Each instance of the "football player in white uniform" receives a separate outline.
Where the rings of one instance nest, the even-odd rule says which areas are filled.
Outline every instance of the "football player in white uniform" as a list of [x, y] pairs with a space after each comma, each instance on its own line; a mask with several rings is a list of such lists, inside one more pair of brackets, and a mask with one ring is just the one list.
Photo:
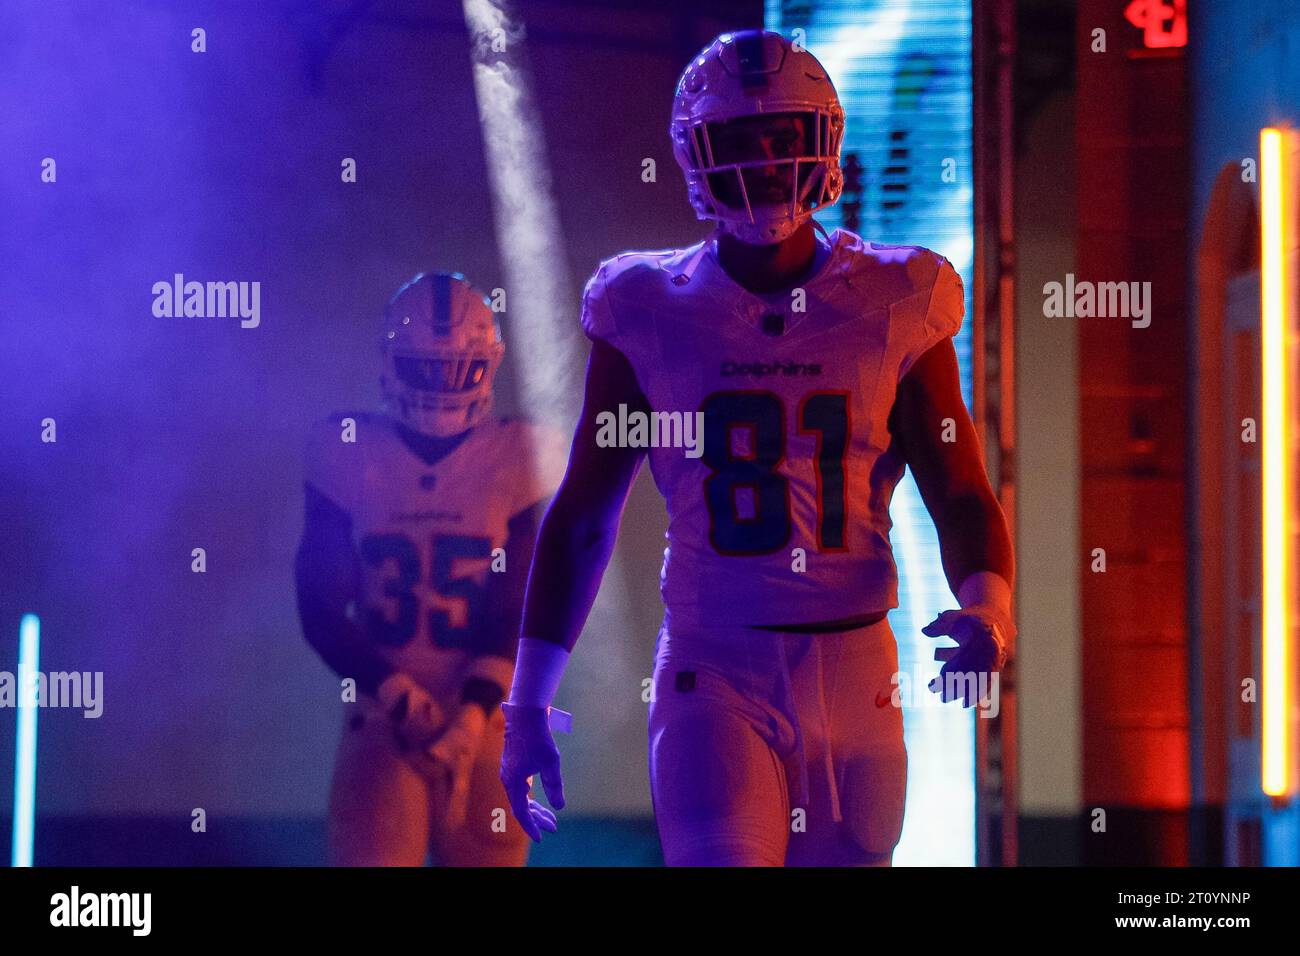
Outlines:
[[612, 550], [623, 503], [646, 449], [599, 447], [597, 415], [624, 406], [647, 413], [703, 413], [703, 455], [692, 458], [676, 447], [650, 447], [650, 467], [670, 513], [661, 589], [666, 611], [657, 644], [648, 753], [655, 815], [668, 865], [887, 865], [901, 830], [907, 774], [900, 711], [877, 704], [897, 671], [896, 646], [885, 614], [898, 603], [888, 509], [893, 488], [910, 465], [939, 534], [944, 571], [960, 604], [923, 629], [957, 643], [935, 652], [943, 667], [942, 697], [972, 703], [957, 675], [987, 675], [1003, 665], [1012, 624], [1013, 554], [1005, 520], [985, 473], [977, 437], [961, 396], [953, 341], [963, 314], [962, 282], [948, 261], [923, 247], [876, 245], [842, 229], [819, 239], [811, 214], [838, 200], [844, 114], [830, 78], [815, 57], [770, 31], [723, 34], [688, 65], [676, 89], [670, 131], [697, 215], [716, 224], [713, 235], [688, 249], [619, 255], [602, 263], [585, 290], [581, 324], [592, 342], [583, 408], [566, 475], [540, 529], [511, 694], [501, 775], [515, 813], [535, 840], [555, 822], [529, 799], [530, 774], [539, 774], [553, 806], [563, 808], [563, 787], [546, 713]]
[[389, 415], [338, 415], [315, 426], [307, 450], [305, 527], [296, 562], [298, 603], [306, 639], [341, 677], [354, 679], [360, 692], [347, 706], [329, 803], [329, 862], [340, 865], [422, 865], [427, 854], [443, 865], [523, 865], [529, 842], [508, 813], [498, 774], [504, 722], [498, 705], [511, 679], [523, 592], [541, 504], [555, 489], [563, 463], [563, 435], [525, 421], [492, 417], [492, 385], [505, 351], [498, 324], [484, 296], [458, 274], [421, 274], [399, 290], [384, 311], [382, 387]]

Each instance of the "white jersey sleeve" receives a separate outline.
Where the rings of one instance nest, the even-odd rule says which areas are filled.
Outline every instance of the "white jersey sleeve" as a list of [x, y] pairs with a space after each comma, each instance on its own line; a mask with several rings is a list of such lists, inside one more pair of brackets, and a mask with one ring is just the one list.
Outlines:
[[599, 339], [618, 348], [618, 331], [610, 303], [609, 276], [617, 259], [603, 260], [585, 286], [581, 316], [581, 325], [584, 332], [591, 340]]
[[918, 359], [936, 344], [957, 334], [961, 326], [964, 313], [964, 290], [961, 278], [949, 261], [944, 257], [927, 249], [918, 249], [918, 253], [911, 257], [907, 267], [918, 289], [929, 288], [928, 304], [922, 322], [907, 322], [900, 330], [900, 350], [902, 354], [899, 378], [905, 376]]

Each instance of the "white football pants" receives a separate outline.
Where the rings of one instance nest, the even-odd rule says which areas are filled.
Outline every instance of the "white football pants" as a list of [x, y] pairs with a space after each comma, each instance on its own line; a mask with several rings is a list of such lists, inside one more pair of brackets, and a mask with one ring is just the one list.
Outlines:
[[654, 811], [667, 865], [888, 865], [902, 829], [907, 769], [902, 712], [891, 701], [897, 664], [897, 646], [886, 618], [867, 627], [841, 633], [798, 635], [737, 628], [672, 634], [668, 624], [660, 631], [649, 720], [649, 760]]
[[526, 860], [530, 841], [511, 813], [499, 776], [505, 717], [497, 708], [486, 729], [473, 772], [465, 825], [453, 830], [442, 825], [445, 802], [401, 754], [392, 724], [376, 701], [360, 694], [356, 703], [349, 705], [335, 763], [329, 808], [328, 847], [330, 865], [371, 866], [422, 866], [428, 853], [435, 864], [451, 866], [523, 866]]

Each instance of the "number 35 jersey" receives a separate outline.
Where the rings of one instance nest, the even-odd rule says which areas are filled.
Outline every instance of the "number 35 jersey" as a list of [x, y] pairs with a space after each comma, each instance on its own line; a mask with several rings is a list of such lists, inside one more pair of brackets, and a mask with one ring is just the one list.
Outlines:
[[898, 383], [924, 351], [958, 331], [964, 311], [961, 279], [947, 260], [926, 248], [868, 243], [846, 229], [830, 235], [830, 253], [814, 276], [793, 291], [759, 296], [740, 287], [719, 265], [713, 246], [620, 255], [603, 262], [585, 289], [582, 322], [587, 336], [610, 343], [626, 356], [654, 413], [701, 413], [703, 447], [695, 458], [680, 447], [650, 447], [649, 460], [655, 483], [666, 500], [669, 522], [660, 593], [674, 625], [785, 625], [833, 620], [897, 607], [897, 570], [891, 553], [889, 502], [906, 465], [888, 427]]
[[[389, 664], [412, 675], [434, 693], [448, 693], [468, 660], [496, 646], [498, 636], [484, 626], [492, 618], [485, 602], [494, 549], [506, 548], [509, 519], [553, 494], [563, 470], [566, 440], [557, 430], [516, 419], [493, 419], [476, 426], [449, 454], [429, 465], [405, 444], [389, 416], [354, 414], [357, 441], [342, 442], [342, 415], [314, 425], [306, 453], [306, 480], [349, 515], [363, 574], [364, 606], [358, 610], [366, 632]], [[506, 551], [505, 574], [527, 575], [526, 561]]]

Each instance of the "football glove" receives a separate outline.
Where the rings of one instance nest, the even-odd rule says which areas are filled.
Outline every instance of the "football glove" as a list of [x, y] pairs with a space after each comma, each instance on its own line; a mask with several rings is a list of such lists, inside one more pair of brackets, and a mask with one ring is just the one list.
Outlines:
[[967, 709], [978, 702], [979, 691], [990, 686], [986, 675], [1002, 670], [1008, 659], [1008, 634], [1015, 635], [1014, 624], [999, 610], [991, 606], [975, 604], [964, 608], [944, 611], [921, 631], [931, 637], [950, 637], [957, 643], [957, 647], [941, 647], [936, 649], [933, 659], [944, 663], [939, 675], [928, 687], [946, 702], [960, 698]]
[[400, 749], [405, 754], [423, 755], [441, 732], [446, 721], [441, 708], [429, 693], [408, 675], [401, 672], [395, 672], [383, 681], [377, 690], [377, 696], [394, 727]]
[[531, 839], [540, 843], [542, 829], [556, 833], [557, 827], [555, 814], [531, 797], [532, 774], [540, 773], [545, 793], [557, 811], [565, 805], [560, 767], [560, 757], [550, 730], [548, 707], [515, 705], [507, 702], [501, 705], [506, 722], [500, 777], [514, 816]]

